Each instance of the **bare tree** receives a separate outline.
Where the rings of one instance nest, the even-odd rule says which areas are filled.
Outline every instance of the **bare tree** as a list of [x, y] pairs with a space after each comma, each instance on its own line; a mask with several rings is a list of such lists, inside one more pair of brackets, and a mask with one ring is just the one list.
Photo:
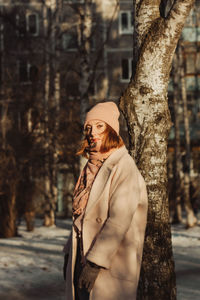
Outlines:
[[[33, 60], [35, 55], [34, 40], [26, 31], [27, 25], [23, 22], [22, 26], [18, 22], [20, 16], [25, 20], [25, 12], [23, 8], [11, 5], [1, 9], [0, 19], [1, 21], [1, 57], [4, 57], [1, 61], [1, 73], [2, 77], [1, 88], [1, 96], [2, 120], [0, 129], [4, 154], [1, 161], [1, 168], [4, 169], [7, 165], [7, 161], [12, 161], [13, 172], [10, 171], [10, 182], [16, 182], [10, 185], [10, 189], [13, 189], [12, 194], [6, 186], [2, 184], [2, 194], [6, 194], [2, 200], [0, 206], [5, 207], [9, 202], [12, 207], [13, 214], [8, 218], [6, 213], [1, 215], [0, 224], [7, 222], [7, 228], [11, 228], [15, 223], [15, 229], [12, 234], [15, 235], [17, 223], [16, 218], [25, 215], [28, 230], [33, 230], [33, 222], [35, 211], [33, 201], [33, 192], [35, 188], [34, 179], [41, 176], [45, 165], [41, 163], [44, 156], [44, 144], [41, 138], [44, 134], [40, 124], [44, 123], [43, 110], [41, 106], [41, 96], [38, 95], [41, 91], [41, 86], [38, 80], [43, 72], [35, 66], [29, 66], [29, 73], [25, 63], [27, 55], [32, 56]], [[23, 57], [17, 50], [22, 48], [27, 50], [23, 58], [23, 62], [22, 67], [19, 58]], [[7, 235], [6, 227], [2, 225], [2, 231]], [[16, 65], [13, 69], [13, 61]], [[10, 157], [12, 153], [12, 160]]]
[[[44, 19], [45, 31], [44, 33], [46, 42], [45, 49], [43, 49], [45, 56], [45, 75], [44, 110], [45, 114], [44, 119], [44, 132], [45, 154], [45, 173], [44, 180], [45, 189], [44, 196], [45, 200], [44, 207], [44, 226], [50, 226], [55, 225], [55, 215], [57, 195], [57, 158], [57, 134], [59, 121], [60, 93], [60, 74], [59, 65], [56, 60], [59, 59], [59, 52], [56, 47], [56, 40], [59, 29], [59, 19], [61, 11], [60, 1], [50, 1], [45, 7]], [[54, 116], [52, 119], [51, 112], [54, 109]]]
[[[55, 214], [57, 203], [58, 188], [57, 180], [60, 175], [60, 170], [67, 173], [66, 177], [72, 173], [76, 179], [79, 167], [79, 159], [74, 155], [77, 149], [73, 140], [81, 140], [80, 106], [83, 113], [92, 101], [92, 87], [96, 77], [96, 72], [102, 57], [104, 45], [109, 40], [109, 32], [115, 15], [118, 3], [116, 0], [116, 7], [113, 7], [113, 17], [108, 25], [105, 39], [100, 38], [97, 30], [98, 24], [97, 20], [101, 19], [101, 14], [95, 10], [95, 4], [88, 0], [80, 4], [74, 3], [68, 4], [76, 15], [78, 32], [78, 42], [76, 51], [67, 53], [67, 49], [63, 49], [62, 40], [64, 33], [70, 33], [72, 25], [66, 17], [68, 10], [63, 10], [64, 5], [62, 0], [56, 1], [42, 1], [40, 7], [32, 5], [28, 9], [40, 17], [41, 27], [36, 38], [32, 36], [27, 31], [26, 7], [12, 3], [1, 10], [1, 20], [0, 37], [5, 47], [1, 52], [3, 74], [8, 74], [2, 78], [1, 93], [5, 99], [1, 99], [2, 108], [1, 131], [3, 143], [11, 147], [14, 152], [20, 176], [16, 191], [17, 206], [19, 211], [19, 216], [25, 215], [29, 231], [32, 227], [34, 214], [32, 199], [36, 189], [39, 189], [41, 208], [44, 213], [44, 226], [50, 226], [55, 224]], [[12, 71], [12, 66], [8, 63], [8, 55], [13, 58], [13, 64], [21, 58], [27, 57], [32, 62], [36, 57], [35, 76], [27, 82], [22, 82], [18, 73]], [[72, 73], [76, 73], [76, 86], [72, 81]], [[72, 89], [76, 93], [72, 101], [70, 97]], [[94, 45], [92, 41], [98, 36], [98, 40], [94, 50]], [[23, 65], [23, 75], [27, 76], [27, 71]], [[19, 72], [20, 64], [14, 67]], [[40, 185], [34, 183], [40, 181]], [[23, 151], [16, 151], [16, 148]]]
[[179, 48], [180, 73], [181, 91], [181, 97], [183, 105], [184, 131], [185, 129], [185, 147], [184, 174], [184, 202], [185, 210], [187, 215], [186, 226], [188, 227], [192, 227], [197, 223], [197, 219], [194, 214], [190, 199], [190, 195], [191, 175], [191, 164], [192, 166], [191, 156], [190, 143], [191, 145], [190, 137], [190, 133], [189, 118], [187, 106], [187, 93], [186, 88], [185, 73], [185, 69], [183, 55], [183, 46], [182, 44]]
[[18, 181], [18, 175], [14, 153], [10, 147], [6, 147], [6, 149], [0, 149], [0, 206], [0, 237], [7, 238], [12, 237], [17, 235], [17, 227], [16, 220], [17, 216], [16, 211], [16, 192]]
[[[73, 74], [76, 73], [76, 85], [75, 90], [80, 93], [74, 96], [74, 102], [78, 103], [78, 109], [73, 111], [79, 114], [79, 136], [82, 129], [84, 116], [86, 111], [93, 101], [94, 92], [92, 88], [96, 79], [96, 72], [103, 53], [103, 48], [109, 37], [109, 33], [118, 4], [116, 0], [116, 5], [113, 9], [113, 17], [108, 25], [107, 32], [105, 40], [99, 38], [98, 29], [98, 18], [94, 2], [90, 0], [86, 0], [78, 6], [77, 3], [68, 3], [69, 11], [67, 17], [62, 10], [62, 0], [58, 1], [51, 1], [50, 10], [51, 8], [51, 18], [47, 17], [47, 13], [44, 21], [45, 25], [46, 39], [47, 41], [45, 51], [46, 68], [45, 87], [45, 109], [46, 114], [45, 119], [45, 138], [46, 144], [45, 167], [45, 203], [44, 207], [45, 213], [44, 225], [49, 226], [55, 224], [55, 212], [57, 193], [57, 184], [56, 180], [58, 172], [58, 162], [59, 164], [58, 152], [63, 148], [60, 142], [64, 140], [61, 136], [61, 130], [59, 133], [59, 125], [63, 120], [63, 104], [67, 111], [69, 108], [69, 101], [66, 105], [61, 99], [61, 78], [65, 77], [72, 87], [66, 86], [67, 93], [66, 97], [70, 98], [70, 93], [73, 88]], [[72, 40], [74, 51], [68, 53], [64, 71], [62, 63], [64, 60], [61, 56], [62, 51], [67, 53], [67, 49], [62, 49], [62, 39], [65, 35], [74, 36], [74, 40]], [[55, 116], [57, 119], [54, 123], [53, 131], [50, 131], [50, 124]], [[97, 47], [94, 52], [94, 41], [98, 35]], [[51, 109], [53, 112], [53, 118], [49, 118]], [[61, 19], [66, 17], [66, 22], [62, 24]], [[70, 144], [72, 157], [76, 151], [72, 152], [73, 148]], [[73, 22], [70, 23], [70, 17], [73, 17]], [[61, 109], [60, 101], [62, 101], [62, 112]], [[71, 129], [73, 128], [71, 123]]]
[[135, 59], [133, 77], [128, 87], [121, 98], [120, 105], [126, 119], [130, 138], [130, 151], [143, 175], [147, 184], [149, 203], [148, 218], [140, 283], [138, 290], [138, 299], [176, 299], [175, 275], [171, 241], [171, 232], [169, 222], [169, 217], [167, 193], [167, 172], [166, 168], [167, 154], [167, 141], [171, 123], [167, 99], [167, 90], [173, 55], [185, 21], [194, 2], [193, 0], [175, 0], [166, 17], [160, 13], [160, 5], [161, 1], [157, 0], [150, 1], [146, 0], [135, 0], [134, 5], [135, 16], [134, 23], [135, 32], [134, 37], [134, 57]]
[[[180, 111], [179, 113], [180, 105], [180, 70], [179, 65], [180, 67], [177, 51], [174, 56], [173, 63], [173, 70], [172, 74], [173, 82], [173, 102], [174, 120], [175, 142], [174, 168], [175, 180], [173, 178], [174, 184], [172, 185], [175, 192], [176, 193], [172, 193], [175, 198], [175, 206], [173, 218], [173, 223], [177, 223], [182, 222], [182, 215], [181, 194], [182, 178], [181, 180], [182, 164], [181, 144], [180, 135]], [[174, 201], [174, 199], [171, 200]]]
[[93, 5], [91, 0], [85, 0], [83, 6], [79, 8], [79, 41], [80, 53], [81, 53], [80, 60], [80, 80], [79, 87], [81, 103], [81, 123], [83, 123], [84, 117], [87, 109], [89, 105], [88, 84], [90, 82], [91, 70], [90, 72], [91, 66], [91, 46], [92, 38], [91, 40], [92, 28], [92, 5]]

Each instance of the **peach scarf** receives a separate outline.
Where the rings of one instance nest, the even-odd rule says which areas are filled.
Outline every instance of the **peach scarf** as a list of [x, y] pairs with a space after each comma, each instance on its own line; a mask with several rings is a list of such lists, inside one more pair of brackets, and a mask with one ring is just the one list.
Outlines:
[[82, 171], [76, 184], [73, 196], [73, 201], [72, 210], [74, 218], [75, 219], [84, 213], [88, 200], [91, 189], [96, 176], [103, 163], [107, 158], [115, 149], [111, 149], [109, 152], [103, 153], [93, 151], [89, 152], [89, 159]]

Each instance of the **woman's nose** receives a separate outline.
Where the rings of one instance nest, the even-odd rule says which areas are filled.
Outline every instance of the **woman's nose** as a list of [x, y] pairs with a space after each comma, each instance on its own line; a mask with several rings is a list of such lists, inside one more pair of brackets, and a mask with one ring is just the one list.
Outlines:
[[93, 127], [91, 127], [91, 130], [90, 135], [93, 136], [94, 136], [95, 132], [95, 128]]

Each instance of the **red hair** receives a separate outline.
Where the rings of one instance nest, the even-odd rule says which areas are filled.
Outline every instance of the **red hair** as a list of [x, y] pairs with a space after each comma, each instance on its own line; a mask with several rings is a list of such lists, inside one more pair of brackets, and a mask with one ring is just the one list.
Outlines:
[[[124, 144], [124, 143], [121, 137], [117, 134], [113, 128], [106, 123], [106, 129], [105, 129], [100, 150], [101, 153], [105, 153], [112, 149], [113, 148], [119, 148], [123, 146]], [[81, 155], [87, 158], [88, 158], [87, 147], [88, 149], [89, 145], [86, 137], [86, 135], [81, 143], [80, 149], [78, 150], [76, 154], [79, 155]]]

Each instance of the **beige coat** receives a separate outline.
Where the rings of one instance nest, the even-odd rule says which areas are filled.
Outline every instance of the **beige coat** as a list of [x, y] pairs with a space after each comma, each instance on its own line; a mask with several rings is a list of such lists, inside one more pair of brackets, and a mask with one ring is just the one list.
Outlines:
[[[133, 160], [124, 146], [112, 153], [104, 163], [97, 175], [92, 187], [87, 205], [83, 222], [83, 243], [84, 253], [87, 259], [104, 268], [100, 271], [90, 295], [90, 300], [132, 300], [136, 299], [136, 294], [139, 277], [147, 215], [147, 196], [146, 187], [143, 179]], [[69, 252], [69, 260], [67, 268], [66, 285], [66, 300], [74, 300], [73, 275], [76, 258], [76, 240], [75, 233], [72, 229], [72, 234], [65, 248], [65, 252]]]

